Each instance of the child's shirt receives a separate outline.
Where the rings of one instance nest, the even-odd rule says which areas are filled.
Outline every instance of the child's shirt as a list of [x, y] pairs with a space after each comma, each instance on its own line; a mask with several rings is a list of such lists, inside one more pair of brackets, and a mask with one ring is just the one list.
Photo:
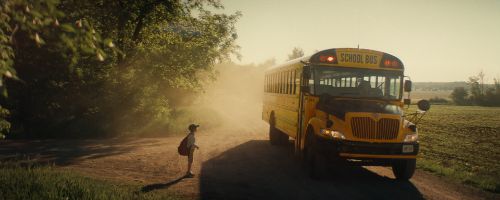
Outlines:
[[193, 133], [189, 133], [187, 139], [187, 148], [190, 149], [193, 147], [195, 147], [196, 143], [195, 144], [196, 140], [195, 137]]

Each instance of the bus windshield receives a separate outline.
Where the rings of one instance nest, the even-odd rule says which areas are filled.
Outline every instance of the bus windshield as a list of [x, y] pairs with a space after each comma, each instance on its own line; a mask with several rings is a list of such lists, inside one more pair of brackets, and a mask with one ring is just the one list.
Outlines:
[[401, 71], [377, 70], [352, 68], [332, 67], [319, 66], [315, 68], [313, 75], [314, 81], [314, 93], [317, 95], [323, 95], [327, 94], [331, 96], [338, 97], [369, 98], [391, 100], [397, 100], [402, 98], [402, 81], [403, 75]]

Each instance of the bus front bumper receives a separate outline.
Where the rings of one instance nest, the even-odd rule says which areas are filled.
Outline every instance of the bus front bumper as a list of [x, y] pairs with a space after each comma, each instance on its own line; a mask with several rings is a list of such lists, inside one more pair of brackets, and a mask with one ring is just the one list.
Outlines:
[[414, 159], [418, 153], [419, 149], [419, 145], [418, 142], [410, 143], [375, 143], [363, 142], [340, 140], [332, 140], [320, 139], [320, 151], [325, 152], [331, 156], [339, 157], [343, 158], [364, 159], [376, 158], [385, 159]]

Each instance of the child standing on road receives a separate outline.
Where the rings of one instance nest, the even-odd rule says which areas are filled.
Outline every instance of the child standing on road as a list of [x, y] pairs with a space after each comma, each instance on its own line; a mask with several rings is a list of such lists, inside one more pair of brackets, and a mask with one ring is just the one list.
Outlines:
[[192, 171], [193, 156], [195, 148], [198, 149], [200, 148], [196, 145], [196, 143], [195, 134], [199, 125], [194, 124], [190, 124], [188, 128], [190, 132], [187, 137], [187, 148], [189, 152], [188, 155], [188, 169], [186, 175], [186, 177], [194, 177], [194, 173]]

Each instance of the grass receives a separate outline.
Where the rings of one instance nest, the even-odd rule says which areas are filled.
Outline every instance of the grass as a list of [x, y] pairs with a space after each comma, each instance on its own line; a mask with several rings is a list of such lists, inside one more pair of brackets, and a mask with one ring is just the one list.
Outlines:
[[438, 175], [445, 176], [462, 183], [475, 186], [491, 192], [500, 193], [500, 116], [499, 118], [500, 108], [469, 106], [434, 105], [428, 113], [418, 125], [421, 149], [417, 165], [421, 169], [432, 172]]
[[56, 169], [50, 166], [23, 166], [13, 163], [0, 163], [0, 199], [92, 199], [180, 199], [172, 194], [162, 194], [153, 192], [145, 193], [141, 192], [141, 185], [136, 185], [124, 184], [90, 178], [67, 170]]

